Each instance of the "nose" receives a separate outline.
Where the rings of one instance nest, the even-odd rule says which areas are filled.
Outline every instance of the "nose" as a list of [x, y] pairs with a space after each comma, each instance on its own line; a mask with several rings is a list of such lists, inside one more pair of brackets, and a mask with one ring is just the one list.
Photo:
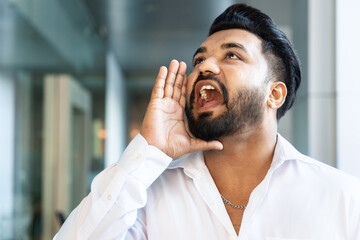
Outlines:
[[207, 73], [218, 74], [220, 73], [220, 69], [217, 63], [215, 58], [206, 58], [199, 66], [199, 71], [202, 73]]

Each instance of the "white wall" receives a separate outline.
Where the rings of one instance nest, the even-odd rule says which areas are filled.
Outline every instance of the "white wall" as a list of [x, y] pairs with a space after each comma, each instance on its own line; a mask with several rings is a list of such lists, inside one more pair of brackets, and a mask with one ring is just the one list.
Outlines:
[[308, 92], [308, 99], [309, 103], [308, 114], [309, 127], [308, 131], [309, 151], [309, 155], [314, 158], [333, 166], [336, 165], [336, 116], [335, 71], [335, 0], [317, 0], [315, 1], [308, 1], [308, 10], [309, 14], [308, 23], [309, 32], [308, 39], [308, 67], [309, 71]]
[[360, 1], [356, 0], [338, 0], [336, 4], [336, 76], [337, 80], [336, 84], [337, 96], [337, 100], [336, 104], [337, 110], [337, 164], [338, 168], [347, 172], [360, 178], [360, 105], [359, 107], [360, 85], [359, 68], [360, 62], [359, 58], [360, 54], [360, 47], [359, 43], [360, 35], [360, 29], [358, 25], [360, 18], [359, 12], [360, 8]]
[[125, 80], [121, 69], [116, 58], [114, 53], [108, 52], [106, 60], [107, 60], [106, 73], [106, 100], [105, 123], [106, 132], [105, 151], [105, 168], [118, 160], [125, 147], [127, 134], [126, 127], [126, 103], [125, 105], [126, 97], [126, 89]]
[[14, 120], [15, 112], [15, 81], [10, 77], [12, 76], [0, 72], [0, 108], [1, 112], [0, 123], [0, 185], [0, 191], [1, 195], [0, 200], [0, 239], [12, 239], [13, 235], [13, 213], [14, 191], [14, 156], [15, 130], [14, 126], [15, 118]]
[[302, 80], [293, 109], [292, 127], [293, 135], [293, 142], [296, 148], [303, 153], [332, 166], [336, 166], [336, 120], [335, 63], [335, 0], [328, 0], [304, 1], [292, 0], [292, 25], [293, 41], [295, 49], [300, 59], [302, 74]]

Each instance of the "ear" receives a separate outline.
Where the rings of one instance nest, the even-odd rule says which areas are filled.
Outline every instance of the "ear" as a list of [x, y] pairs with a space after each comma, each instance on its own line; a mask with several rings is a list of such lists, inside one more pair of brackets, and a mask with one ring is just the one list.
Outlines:
[[283, 82], [277, 81], [278, 82], [274, 82], [271, 84], [270, 93], [267, 102], [267, 104], [270, 108], [275, 109], [277, 109], [281, 107], [285, 101], [287, 93], [287, 89], [285, 84]]

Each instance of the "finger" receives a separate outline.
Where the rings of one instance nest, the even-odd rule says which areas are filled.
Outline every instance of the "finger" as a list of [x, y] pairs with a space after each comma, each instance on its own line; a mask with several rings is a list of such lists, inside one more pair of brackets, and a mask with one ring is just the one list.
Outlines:
[[173, 88], [175, 80], [178, 70], [179, 66], [179, 62], [176, 60], [172, 60], [170, 64], [168, 72], [166, 77], [165, 84], [165, 89], [164, 96], [170, 98], [172, 97], [173, 93]]
[[180, 62], [179, 66], [179, 70], [178, 70], [174, 84], [173, 92], [173, 96], [172, 96], [174, 100], [179, 101], [181, 96], [182, 91], [183, 81], [185, 76], [186, 70], [186, 65], [184, 62]]
[[151, 98], [153, 99], [156, 98], [162, 98], [164, 97], [164, 93], [165, 79], [167, 75], [167, 69], [165, 66], [161, 66], [159, 72], [153, 89]]
[[185, 108], [186, 100], [186, 93], [187, 77], [185, 73], [184, 78], [181, 92], [181, 96], [179, 102], [182, 107]]
[[191, 152], [196, 151], [216, 150], [222, 150], [223, 148], [223, 146], [221, 142], [216, 140], [207, 142], [203, 140], [195, 138], [192, 138], [191, 141], [191, 146], [190, 148]]

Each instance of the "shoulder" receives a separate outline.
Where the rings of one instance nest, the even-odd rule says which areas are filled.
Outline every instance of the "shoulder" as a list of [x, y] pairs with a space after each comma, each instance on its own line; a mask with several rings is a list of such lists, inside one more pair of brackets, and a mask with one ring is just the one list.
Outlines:
[[173, 160], [167, 168], [159, 177], [152, 186], [152, 191], [160, 188], [164, 189], [165, 188], [173, 188], [177, 185], [181, 184], [184, 182], [192, 180], [197, 174], [201, 171], [203, 167], [206, 167], [204, 163], [203, 158], [202, 152], [195, 152], [176, 160]]
[[357, 195], [360, 201], [360, 179], [336, 168], [326, 164], [307, 156], [303, 155], [300, 159], [297, 160], [298, 164], [302, 166], [307, 169], [307, 173], [311, 178], [311, 176], [316, 179], [322, 180], [329, 188], [341, 189], [349, 193], [353, 193]]
[[279, 169], [279, 174], [284, 176], [288, 179], [292, 179], [301, 185], [313, 190], [313, 193], [332, 193], [332, 195], [343, 195], [355, 197], [360, 200], [360, 179], [310, 157], [300, 153], [287, 141], [279, 135], [279, 143], [275, 153], [277, 156]]
[[192, 153], [184, 158], [172, 161], [168, 168], [162, 173], [150, 187], [147, 192], [148, 196], [147, 209], [151, 208], [154, 209], [161, 206], [173, 206], [173, 204], [179, 206], [183, 204], [189, 203], [188, 201], [194, 197], [193, 195], [197, 190], [194, 179], [199, 177], [202, 173], [200, 168], [199, 170], [197, 165], [201, 165], [201, 159], [198, 159], [197, 153]]

